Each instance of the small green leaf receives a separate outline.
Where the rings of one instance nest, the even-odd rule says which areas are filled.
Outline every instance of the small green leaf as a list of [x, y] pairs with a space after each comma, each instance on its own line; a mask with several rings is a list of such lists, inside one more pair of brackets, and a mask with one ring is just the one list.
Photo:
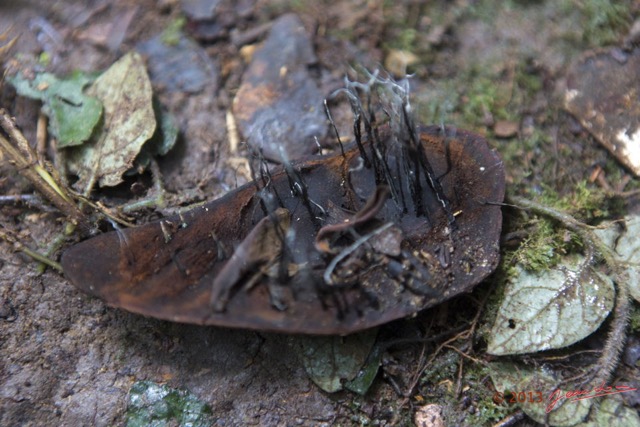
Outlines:
[[59, 147], [64, 147], [78, 145], [88, 140], [91, 136], [102, 115], [102, 103], [97, 98], [84, 94], [83, 89], [93, 80], [88, 75], [78, 72], [66, 79], [60, 79], [49, 73], [38, 74], [33, 80], [29, 80], [20, 75], [13, 76], [7, 80], [13, 84], [19, 94], [26, 97], [41, 100], [43, 104], [43, 111], [49, 118], [49, 131], [58, 141]]
[[297, 351], [307, 373], [313, 382], [326, 392], [335, 392], [343, 389], [344, 383], [355, 379], [358, 375], [373, 347], [377, 334], [377, 329], [373, 329], [343, 337], [337, 336], [305, 336], [295, 337], [295, 343]]
[[177, 46], [182, 36], [182, 30], [186, 23], [186, 19], [184, 16], [180, 16], [172, 21], [163, 31], [161, 37], [163, 43], [168, 46]]
[[615, 292], [612, 281], [607, 277], [596, 272], [589, 266], [583, 266], [581, 258], [565, 259], [563, 263], [554, 268], [539, 274], [527, 272], [518, 268], [518, 273], [511, 280], [493, 326], [487, 352], [496, 355], [520, 354], [564, 347], [579, 341], [597, 330], [612, 309]]
[[156, 128], [156, 122], [152, 100], [152, 87], [142, 59], [138, 53], [131, 52], [120, 59], [101, 75], [86, 92], [96, 97], [104, 103], [104, 126], [95, 136], [91, 144], [86, 144], [69, 152], [68, 168], [79, 176], [76, 186], [88, 193], [97, 181], [102, 186], [114, 186], [122, 182], [122, 175], [130, 168], [144, 143], [152, 137]]
[[139, 381], [132, 386], [129, 393], [129, 402], [126, 415], [127, 421], [127, 427], [138, 427], [147, 426], [160, 427], [177, 425], [181, 427], [207, 427], [213, 424], [212, 412], [210, 407], [188, 391], [173, 389], [165, 385], [159, 385], [150, 381]]

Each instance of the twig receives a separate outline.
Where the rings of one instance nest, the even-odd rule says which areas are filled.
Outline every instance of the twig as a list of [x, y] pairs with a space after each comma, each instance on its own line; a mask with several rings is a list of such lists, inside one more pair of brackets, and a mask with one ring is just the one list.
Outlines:
[[127, 204], [119, 208], [119, 211], [126, 213], [130, 213], [142, 209], [150, 207], [163, 209], [166, 205], [165, 197], [165, 191], [159, 167], [155, 159], [151, 159], [149, 165], [151, 170], [153, 181], [153, 189], [151, 190], [152, 194], [142, 199]]
[[58, 263], [39, 253], [32, 250], [23, 244], [16, 238], [12, 234], [2, 227], [0, 230], [0, 238], [10, 243], [15, 245], [18, 250], [24, 253], [32, 258], [37, 261], [53, 268], [61, 272], [63, 271], [62, 266]]
[[53, 204], [75, 225], [86, 226], [86, 217], [73, 201], [66, 190], [60, 186], [47, 170], [36, 161], [36, 155], [27, 141], [8, 114], [4, 109], [0, 109], [0, 128], [5, 132], [8, 139], [0, 132], [0, 148], [7, 156], [10, 162], [16, 166], [18, 172], [30, 181], [43, 196]]

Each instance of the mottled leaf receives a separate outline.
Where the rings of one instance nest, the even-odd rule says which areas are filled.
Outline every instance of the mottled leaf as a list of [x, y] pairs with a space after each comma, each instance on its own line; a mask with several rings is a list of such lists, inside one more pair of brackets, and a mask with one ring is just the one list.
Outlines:
[[587, 423], [584, 427], [596, 427], [600, 426], [617, 427], [635, 427], [640, 426], [640, 417], [637, 411], [625, 406], [621, 400], [613, 397], [608, 397], [600, 402], [594, 422]]
[[[497, 391], [504, 393], [518, 393], [522, 391], [533, 392], [530, 399], [528, 393], [524, 399], [517, 403], [526, 414], [538, 423], [547, 423], [555, 427], [568, 427], [573, 426], [581, 422], [586, 418], [593, 403], [591, 399], [572, 401], [563, 398], [558, 400], [555, 404], [550, 406], [552, 396], [559, 382], [550, 374], [542, 370], [513, 364], [509, 362], [496, 362], [490, 364], [490, 374]], [[558, 393], [564, 396], [567, 390], [559, 390]], [[537, 392], [541, 392], [542, 396], [538, 397]]]
[[377, 334], [377, 329], [373, 329], [343, 337], [337, 336], [318, 337], [308, 336], [295, 337], [295, 345], [307, 373], [314, 383], [327, 392], [335, 392], [343, 389], [344, 383], [355, 379], [358, 375], [373, 347]]
[[612, 248], [617, 256], [618, 261], [624, 266], [628, 276], [627, 281], [631, 296], [640, 303], [640, 240], [636, 237], [640, 235], [640, 216], [629, 216], [625, 218], [625, 231], [618, 224], [612, 224], [605, 229], [595, 231], [599, 238]]
[[70, 170], [79, 176], [77, 187], [86, 190], [91, 188], [96, 181], [102, 186], [113, 186], [122, 182], [122, 174], [131, 167], [142, 146], [155, 133], [156, 123], [152, 100], [152, 88], [142, 58], [136, 53], [132, 52], [124, 56], [101, 75], [86, 92], [100, 99], [104, 106], [104, 126], [97, 134], [92, 142], [77, 148], [70, 152], [68, 165]]
[[213, 424], [213, 420], [211, 416], [211, 408], [205, 403], [187, 391], [173, 389], [165, 385], [160, 385], [150, 381], [139, 381], [132, 386], [129, 393], [129, 402], [127, 410], [127, 427], [138, 427], [147, 426], [162, 427], [166, 426], [197, 427], [207, 427]]
[[19, 74], [8, 79], [20, 95], [43, 101], [43, 111], [49, 118], [49, 131], [58, 141], [58, 146], [62, 148], [81, 144], [90, 138], [102, 114], [102, 103], [95, 97], [85, 94], [83, 90], [93, 79], [82, 73], [77, 72], [67, 79], [59, 79], [51, 73], [39, 73], [32, 81]]
[[496, 355], [520, 354], [564, 347], [573, 344], [594, 332], [606, 318], [613, 306], [615, 289], [610, 279], [581, 264], [581, 259], [575, 257], [571, 259], [566, 259], [564, 263], [548, 271], [538, 274], [519, 269], [515, 277], [511, 279], [493, 327], [487, 352]]

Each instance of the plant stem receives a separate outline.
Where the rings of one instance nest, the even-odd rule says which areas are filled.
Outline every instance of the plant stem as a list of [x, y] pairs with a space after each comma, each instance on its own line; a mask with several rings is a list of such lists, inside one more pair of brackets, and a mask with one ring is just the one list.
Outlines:
[[30, 181], [41, 194], [67, 216], [68, 220], [77, 225], [86, 225], [86, 217], [73, 201], [66, 190], [57, 184], [56, 180], [51, 175], [43, 166], [37, 163], [34, 151], [8, 114], [4, 109], [0, 109], [0, 129], [5, 132], [6, 136], [0, 133], [0, 148], [7, 156], [10, 162], [15, 165], [18, 172]]

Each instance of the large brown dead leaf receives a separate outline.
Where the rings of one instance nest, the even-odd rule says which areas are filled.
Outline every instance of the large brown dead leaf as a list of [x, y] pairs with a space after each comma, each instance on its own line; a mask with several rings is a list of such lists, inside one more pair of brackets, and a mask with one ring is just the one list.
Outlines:
[[[66, 277], [79, 288], [106, 301], [110, 305], [149, 316], [181, 322], [311, 334], [346, 334], [407, 316], [469, 290], [493, 271], [499, 260], [498, 243], [502, 220], [499, 205], [504, 195], [504, 173], [502, 161], [480, 136], [454, 129], [435, 127], [420, 128], [419, 145], [429, 160], [456, 217], [454, 226], [438, 195], [431, 190], [423, 175], [418, 189], [407, 166], [412, 161], [386, 125], [376, 130], [384, 147], [389, 176], [396, 193], [382, 204], [371, 198], [382, 193], [373, 167], [365, 167], [358, 147], [347, 148], [343, 158], [340, 154], [287, 165], [195, 210], [140, 227], [103, 234], [68, 249], [61, 258]], [[316, 246], [319, 229], [346, 220], [369, 217], [369, 221], [355, 221], [353, 229], [323, 237], [320, 251]], [[228, 301], [218, 305], [212, 295], [220, 295], [220, 286], [227, 291]], [[370, 153], [371, 141], [363, 141], [363, 149]], [[275, 244], [265, 246], [265, 239], [281, 239]], [[251, 266], [237, 261], [239, 252]], [[279, 227], [267, 226], [265, 221], [277, 222]], [[285, 212], [291, 216], [281, 222]], [[223, 272], [228, 279], [217, 278]]]

